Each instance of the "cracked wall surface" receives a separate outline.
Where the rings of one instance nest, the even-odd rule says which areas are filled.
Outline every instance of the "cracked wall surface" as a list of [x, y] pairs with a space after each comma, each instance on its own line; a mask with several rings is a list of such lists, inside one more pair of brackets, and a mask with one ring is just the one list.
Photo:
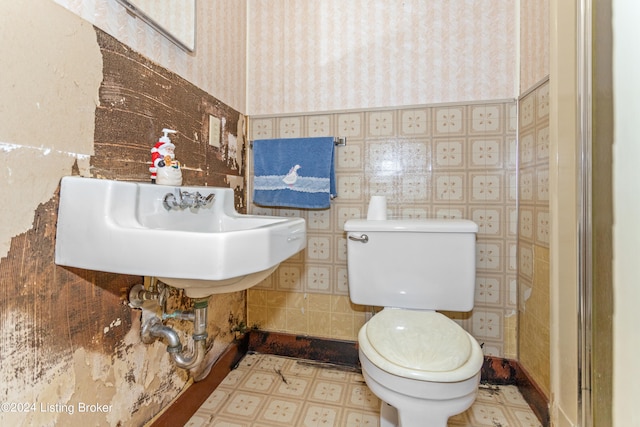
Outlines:
[[[150, 150], [164, 126], [180, 130], [175, 139], [178, 158], [185, 164], [184, 185], [215, 185], [235, 188], [237, 210], [246, 211], [242, 160], [246, 142], [243, 116], [192, 84], [152, 62], [50, 0], [0, 3], [0, 50], [3, 60], [0, 105], [1, 196], [7, 203], [0, 204], [0, 401], [7, 404], [0, 413], [0, 424], [19, 426], [85, 425], [124, 426], [142, 425], [165, 407], [189, 384], [188, 372], [174, 367], [161, 341], [147, 346], [140, 341], [140, 311], [132, 309], [126, 303], [127, 290], [144, 278], [57, 266], [53, 263], [60, 178], [69, 175], [147, 182]], [[211, 297], [208, 323], [210, 359], [216, 358], [234, 338], [232, 319], [245, 319], [244, 292]], [[222, 123], [220, 148], [207, 146], [209, 114], [219, 117]], [[174, 321], [184, 340], [191, 325]], [[174, 296], [176, 304], [186, 305], [188, 301], [177, 291]]]
[[[94, 113], [98, 100], [98, 89], [102, 76], [102, 60], [92, 25], [64, 12], [60, 7], [46, 0], [29, 0], [24, 2], [3, 2], [0, 6], [0, 54], [3, 59], [0, 89], [0, 154], [3, 160], [0, 172], [2, 199], [11, 202], [0, 204], [0, 256], [6, 255], [12, 237], [31, 228], [33, 213], [38, 206], [52, 197], [58, 185], [59, 178], [77, 162], [79, 168], [86, 170], [93, 149]], [[50, 24], [53, 17], [56, 24]]]

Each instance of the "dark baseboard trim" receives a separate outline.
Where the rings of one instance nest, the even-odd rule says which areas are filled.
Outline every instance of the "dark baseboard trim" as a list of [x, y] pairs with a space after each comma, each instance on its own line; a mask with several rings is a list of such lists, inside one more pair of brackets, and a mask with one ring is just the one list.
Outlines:
[[320, 362], [359, 368], [359, 360], [357, 343], [350, 341], [344, 341], [311, 337], [264, 331], [252, 330], [249, 334], [249, 351], [261, 353], [305, 359]]
[[489, 356], [485, 356], [485, 361], [482, 368], [481, 381], [490, 385], [516, 385], [523, 397], [527, 402], [543, 427], [547, 427], [550, 425], [549, 410], [549, 402], [541, 390], [522, 366], [517, 361]]
[[[252, 330], [240, 340], [230, 345], [213, 366], [209, 375], [202, 381], [193, 384], [169, 408], [148, 427], [180, 426], [185, 424], [235, 366], [241, 358], [249, 352], [253, 352], [305, 359], [360, 369], [357, 342], [318, 338], [266, 331]], [[486, 356], [481, 373], [481, 382], [493, 385], [516, 385], [544, 427], [549, 427], [549, 415], [548, 402], [546, 397], [524, 369], [514, 360]]]
[[517, 378], [516, 381], [519, 390], [541, 423], [543, 427], [550, 427], [549, 402], [546, 396], [523, 367], [518, 364]]

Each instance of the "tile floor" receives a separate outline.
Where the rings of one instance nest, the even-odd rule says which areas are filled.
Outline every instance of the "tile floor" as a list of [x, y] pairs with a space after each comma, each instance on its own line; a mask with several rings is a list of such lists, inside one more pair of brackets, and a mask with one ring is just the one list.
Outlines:
[[[330, 365], [277, 356], [260, 354], [248, 354], [226, 378], [188, 422], [186, 427], [275, 427], [279, 426], [296, 427], [378, 427], [379, 400], [369, 391], [360, 373]], [[477, 400], [469, 410], [449, 420], [448, 427], [540, 427], [541, 425], [515, 386], [499, 386], [481, 385]]]

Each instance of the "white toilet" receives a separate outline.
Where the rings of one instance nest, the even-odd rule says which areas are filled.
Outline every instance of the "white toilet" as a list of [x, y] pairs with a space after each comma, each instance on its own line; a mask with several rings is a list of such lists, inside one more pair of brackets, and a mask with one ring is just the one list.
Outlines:
[[467, 410], [475, 400], [483, 361], [483, 353], [477, 341], [456, 323], [434, 310], [469, 311], [473, 308], [475, 280], [475, 245], [477, 226], [474, 222], [466, 220], [435, 220], [348, 220], [344, 226], [347, 236], [348, 275], [350, 298], [356, 304], [386, 307], [360, 328], [358, 339], [360, 361], [364, 378], [371, 391], [382, 400], [380, 420], [380, 427], [446, 427], [448, 418]]

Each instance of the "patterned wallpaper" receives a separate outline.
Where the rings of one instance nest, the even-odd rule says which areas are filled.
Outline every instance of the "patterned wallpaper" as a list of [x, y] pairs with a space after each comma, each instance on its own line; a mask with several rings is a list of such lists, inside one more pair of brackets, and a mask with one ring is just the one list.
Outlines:
[[281, 114], [430, 104], [445, 102], [471, 102], [479, 100], [516, 98], [517, 92], [517, 10], [517, 1], [490, 0], [481, 2], [462, 0], [430, 2], [419, 0], [389, 1], [385, 0], [330, 0], [301, 2], [293, 0], [249, 0], [248, 24], [248, 73], [249, 115]]
[[524, 93], [539, 83], [549, 75], [550, 39], [550, 28], [549, 24], [550, 18], [549, 0], [520, 0], [520, 94]]
[[[443, 2], [364, 0], [308, 2], [289, 0], [222, 0], [197, 2], [196, 52], [189, 55], [140, 20], [130, 16], [116, 0], [53, 0], [115, 37], [146, 57], [181, 76], [242, 113], [260, 115], [337, 110], [513, 98], [547, 76], [549, 72], [549, 0], [521, 0], [519, 18], [517, 3], [497, 0], [474, 2], [455, 0]], [[520, 70], [516, 69], [518, 21], [520, 29]]]
[[270, 278], [248, 292], [248, 325], [259, 324], [262, 329], [342, 339], [356, 340], [358, 330], [369, 314], [369, 309], [351, 304], [348, 293], [345, 237], [342, 224], [348, 219], [365, 217], [370, 195], [386, 195], [390, 216], [404, 218], [470, 218], [479, 224], [477, 264], [478, 275], [473, 313], [456, 313], [451, 315], [484, 344], [486, 354], [516, 357], [516, 245], [517, 223], [516, 198], [516, 110], [515, 101], [424, 106], [401, 109], [355, 111], [340, 113], [255, 118], [250, 121], [250, 138], [325, 136], [347, 136], [347, 146], [336, 148], [336, 171], [339, 196], [328, 210], [269, 209], [250, 205], [253, 213], [305, 217], [308, 225], [308, 245], [306, 250], [282, 264]]

